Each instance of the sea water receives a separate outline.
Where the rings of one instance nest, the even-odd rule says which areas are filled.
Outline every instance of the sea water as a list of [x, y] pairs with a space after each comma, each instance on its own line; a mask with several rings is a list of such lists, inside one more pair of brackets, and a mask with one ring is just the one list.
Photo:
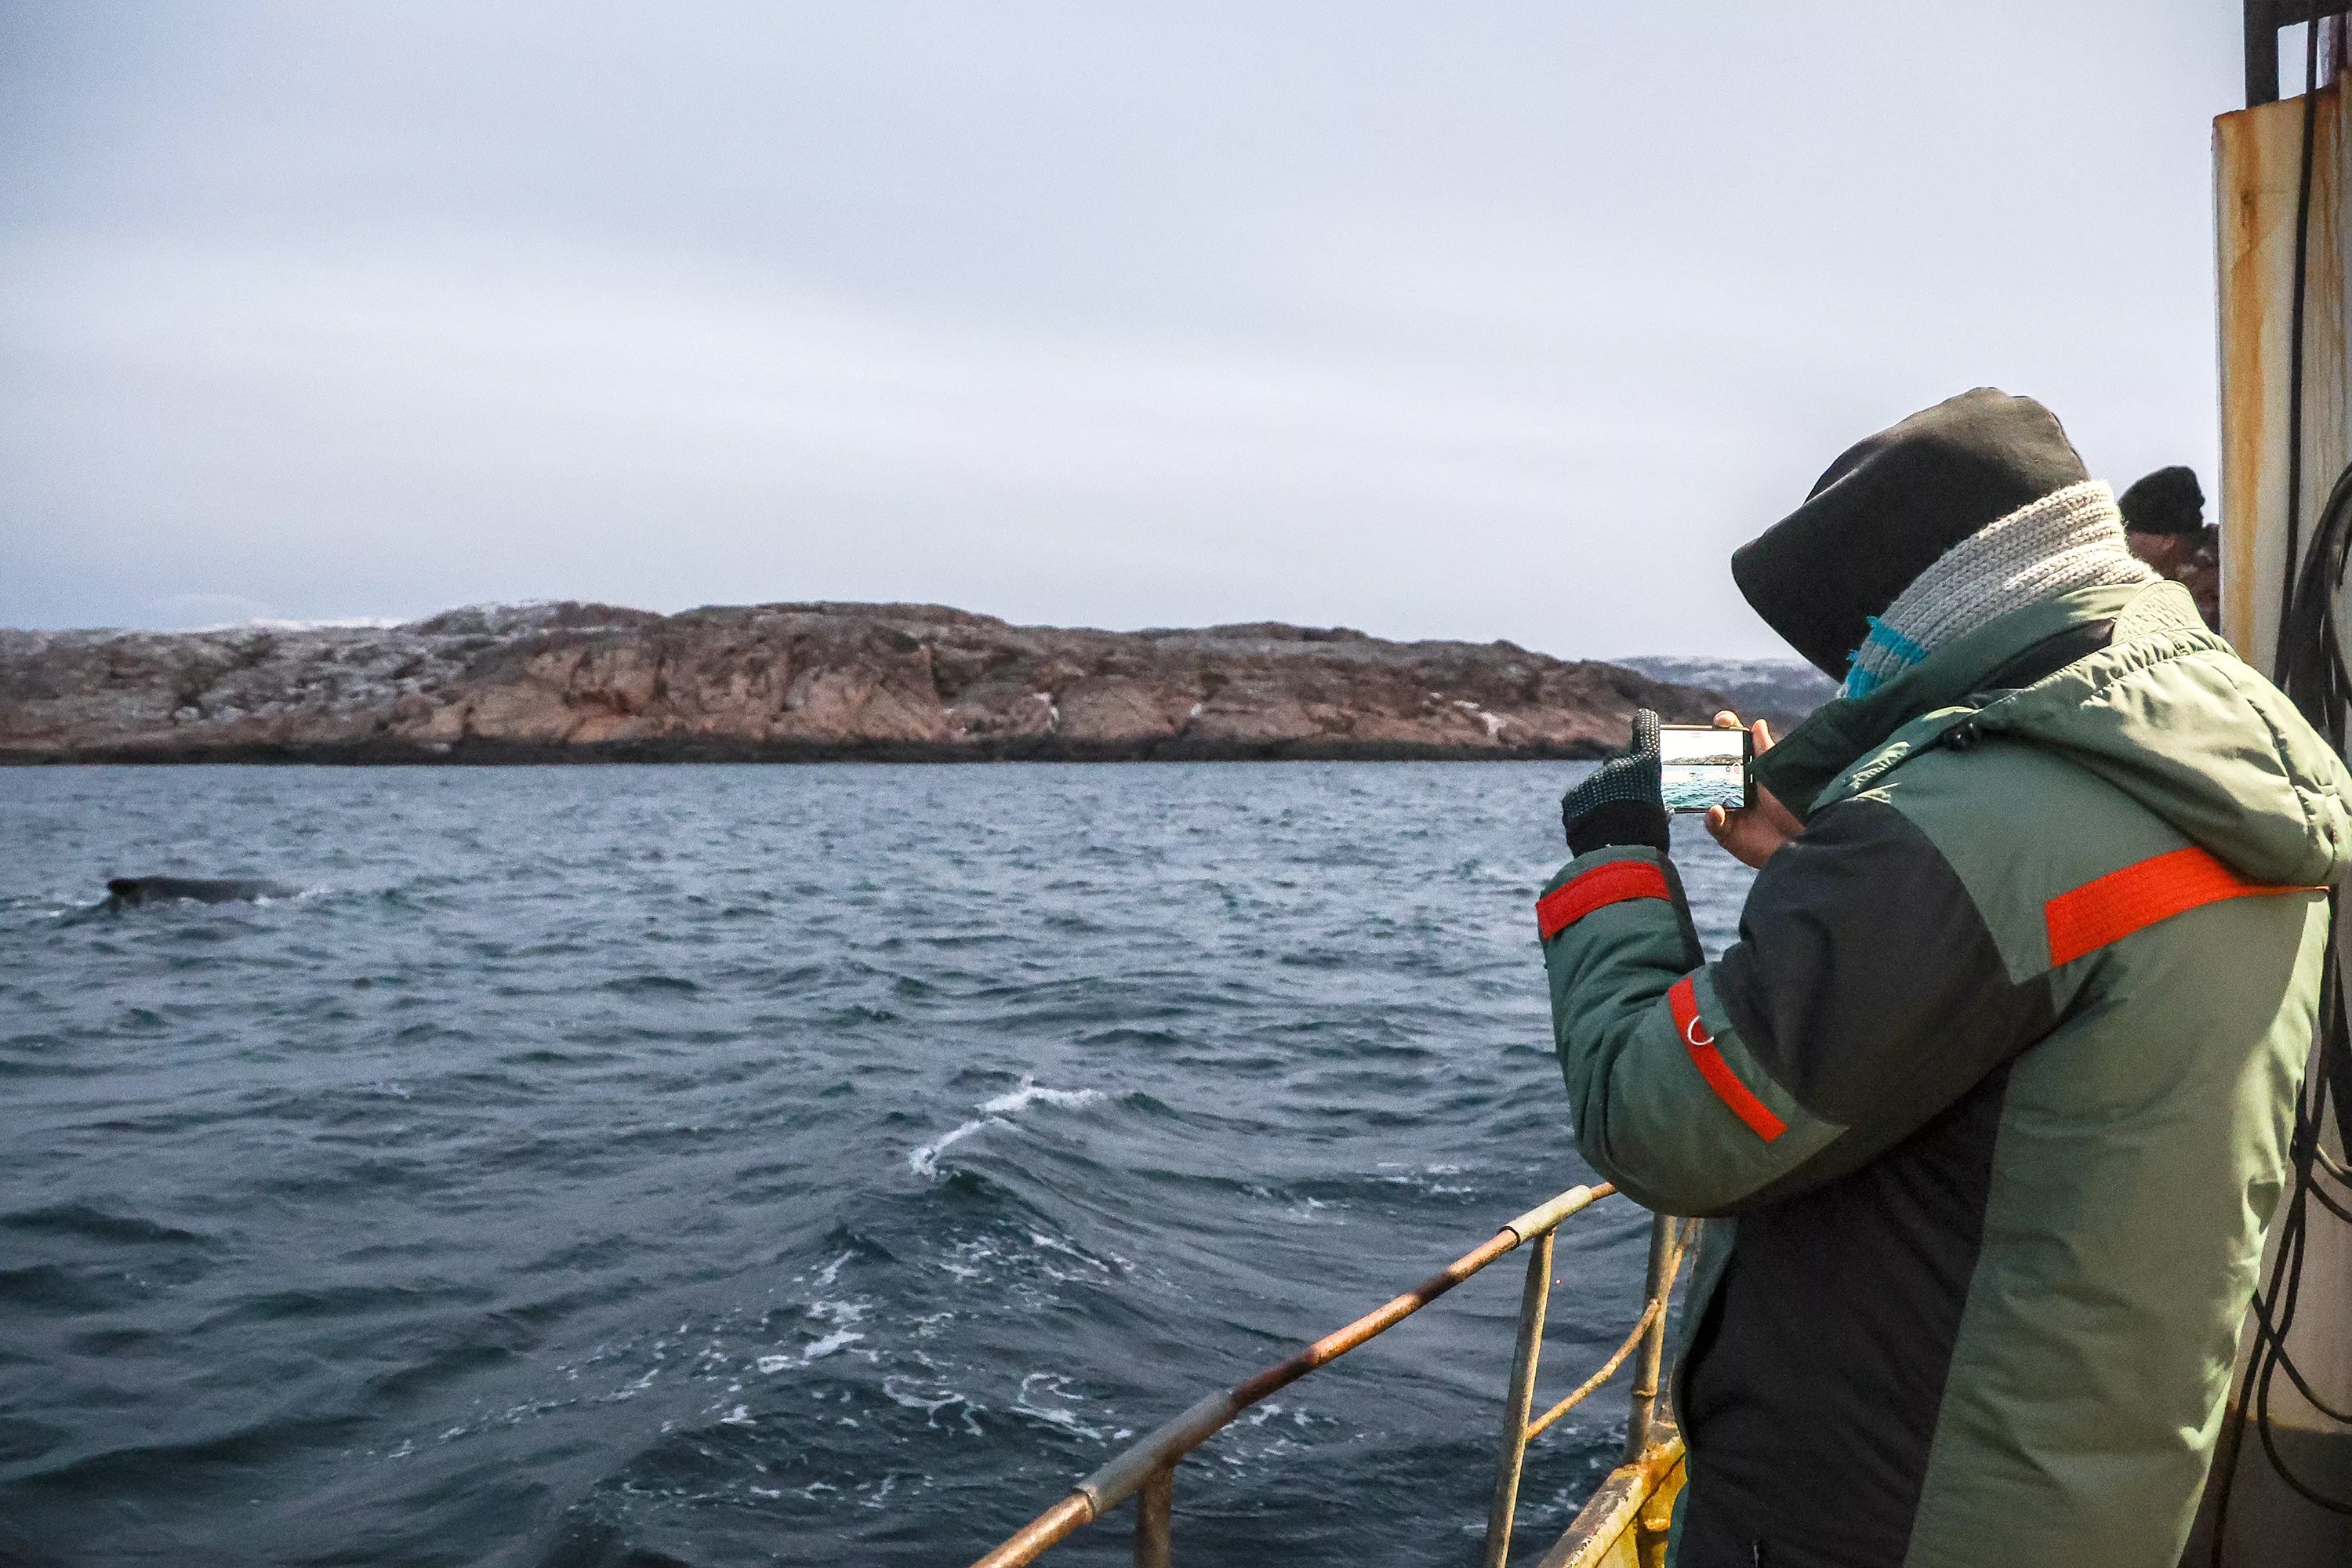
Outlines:
[[[1534, 763], [435, 769], [88, 768], [0, 771], [0, 1560], [38, 1563], [699, 1564], [967, 1563], [1143, 1430], [1417, 1281], [1538, 1200], [1584, 1179], [1550, 1043], [1531, 900], [1561, 856], [1556, 799], [1583, 768]], [[1181, 1468], [1175, 1490], [1179, 1560], [1419, 1564], [1476, 1562], [1522, 1273], [1515, 1257], [1370, 1346], [1265, 1403]], [[1580, 1380], [1635, 1315], [1647, 1219], [1621, 1198], [1561, 1232], [1542, 1399]], [[1530, 1542], [1563, 1526], [1622, 1440], [1622, 1379], [1534, 1446], [1519, 1528]], [[309, 889], [289, 900], [96, 911], [107, 876], [263, 875]], [[1747, 876], [1683, 819], [1677, 851], [1710, 952], [1729, 939]], [[1075, 1538], [1052, 1562], [1125, 1561], [1125, 1515]]]

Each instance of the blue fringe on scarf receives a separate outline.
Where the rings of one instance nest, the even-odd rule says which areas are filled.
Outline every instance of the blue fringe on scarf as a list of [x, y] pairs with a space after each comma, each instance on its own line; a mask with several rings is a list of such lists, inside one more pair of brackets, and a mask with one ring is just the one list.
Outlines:
[[[1875, 616], [1870, 616], [1864, 647], [1875, 647], [1890, 656], [1904, 668], [1925, 660], [1927, 651]], [[1863, 697], [1882, 685], [1888, 677], [1863, 668], [1859, 662], [1861, 648], [1849, 653], [1850, 667], [1841, 695], [1849, 698]]]

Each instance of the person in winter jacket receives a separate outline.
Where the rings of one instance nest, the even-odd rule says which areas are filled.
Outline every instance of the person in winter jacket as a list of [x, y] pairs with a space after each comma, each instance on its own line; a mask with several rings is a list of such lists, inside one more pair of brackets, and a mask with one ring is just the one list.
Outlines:
[[2203, 521], [2204, 498], [2193, 470], [2182, 465], [2158, 469], [2129, 485], [2117, 500], [2130, 552], [2162, 576], [2189, 587], [2209, 627], [2218, 628], [2219, 557], [2218, 529]]
[[2116, 500], [2130, 552], [2164, 576], [2176, 580], [2195, 552], [2204, 529], [2203, 493], [2192, 468], [2173, 465], [2149, 473], [2127, 487]]
[[2292, 1099], [2310, 1041], [2332, 886], [2352, 853], [2352, 776], [2285, 699], [2204, 626], [2188, 593], [2131, 557], [2109, 489], [2091, 480], [2054, 416], [2033, 401], [1980, 388], [1916, 415], [1842, 455], [1800, 509], [1734, 554], [1733, 576], [1760, 615], [1843, 690], [1756, 761], [1757, 805], [1708, 824], [1724, 845], [1759, 868], [1732, 947], [1705, 963], [1676, 878], [1653, 763], [1634, 754], [1606, 764], [1562, 802], [1572, 858], [1537, 903], [1558, 1046], [1581, 1152], [1598, 1172], [1654, 1210], [1706, 1218], [1675, 1359], [1672, 1400], [1689, 1453], [1669, 1560], [1682, 1568], [1903, 1564], [1927, 1568], [2175, 1568], [2211, 1456], [2267, 1220], [2284, 1183]]

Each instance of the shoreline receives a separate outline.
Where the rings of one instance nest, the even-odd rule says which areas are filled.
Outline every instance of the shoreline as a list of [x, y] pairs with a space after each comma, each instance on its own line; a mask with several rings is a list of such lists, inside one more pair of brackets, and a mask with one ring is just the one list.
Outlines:
[[1277, 742], [1249, 745], [1213, 742], [1192, 746], [1025, 741], [943, 746], [884, 742], [853, 743], [714, 742], [699, 742], [529, 743], [478, 742], [426, 746], [381, 742], [312, 745], [272, 743], [0, 751], [0, 768], [174, 765], [426, 767], [744, 764], [783, 766], [837, 764], [954, 766], [1040, 763], [1069, 765], [1208, 763], [1235, 764], [1297, 763], [1552, 763], [1601, 760], [1612, 750], [1600, 742], [1524, 749], [1388, 742]]

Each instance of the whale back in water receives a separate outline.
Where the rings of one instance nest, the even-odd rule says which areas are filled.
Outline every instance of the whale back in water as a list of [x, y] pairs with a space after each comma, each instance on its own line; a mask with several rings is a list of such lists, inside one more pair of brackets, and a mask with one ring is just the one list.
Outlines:
[[241, 879], [194, 879], [157, 876], [110, 879], [107, 908], [120, 909], [179, 900], [213, 903], [296, 896], [299, 889], [271, 880]]

